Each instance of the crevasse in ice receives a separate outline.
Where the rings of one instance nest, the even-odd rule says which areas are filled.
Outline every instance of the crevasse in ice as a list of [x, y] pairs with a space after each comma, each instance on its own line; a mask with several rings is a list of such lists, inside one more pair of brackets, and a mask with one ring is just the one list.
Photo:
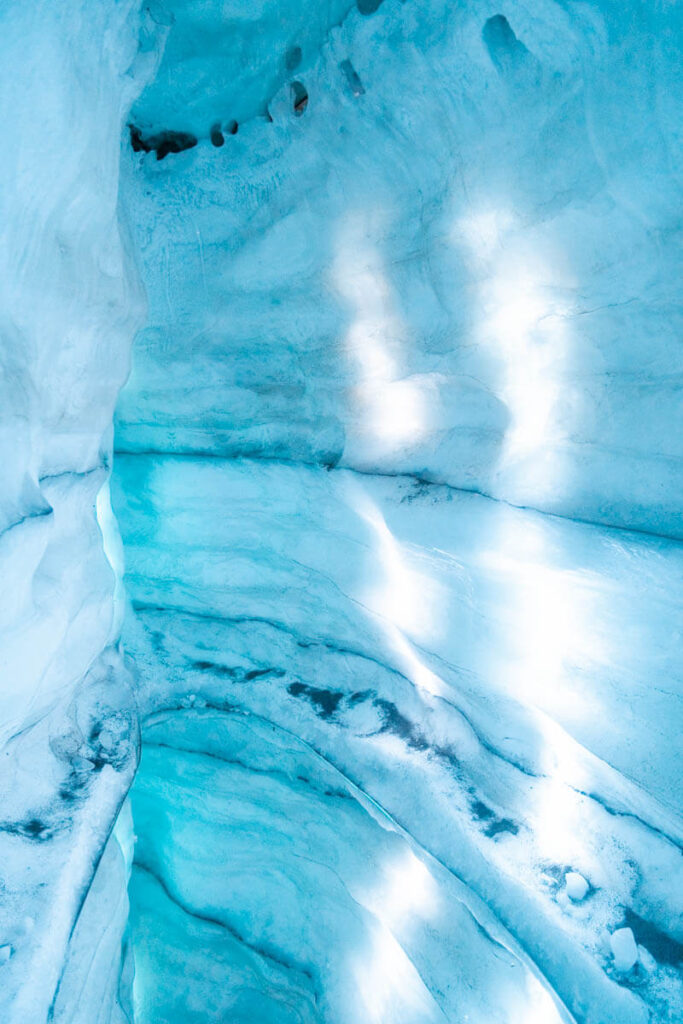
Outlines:
[[683, 1014], [680, 730], [683, 501], [681, 370], [681, 10], [675, 3], [446, 0], [152, 0], [8, 0], [2, 7], [2, 431], [0, 555], [2, 559], [2, 752], [0, 816], [0, 1016], [12, 1024], [557, 1024], [675, 1024]]

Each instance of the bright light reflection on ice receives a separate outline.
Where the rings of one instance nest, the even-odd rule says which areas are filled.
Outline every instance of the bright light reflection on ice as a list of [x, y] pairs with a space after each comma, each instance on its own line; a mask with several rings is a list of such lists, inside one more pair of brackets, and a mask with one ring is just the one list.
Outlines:
[[396, 925], [409, 916], [415, 914], [422, 918], [429, 918], [437, 908], [437, 885], [427, 867], [411, 850], [406, 855], [388, 865], [386, 869], [386, 883], [380, 888], [379, 897], [380, 914], [384, 922], [389, 925]]
[[599, 628], [599, 609], [591, 576], [554, 565], [552, 546], [537, 526], [515, 518], [501, 526], [496, 546], [482, 553], [481, 563], [491, 570], [502, 589], [506, 624], [502, 650], [513, 652], [513, 658], [506, 658], [499, 672], [501, 686], [523, 703], [540, 707], [551, 713], [563, 713], [575, 719], [591, 711], [588, 694], [577, 684], [585, 667], [605, 658], [604, 644]]
[[541, 855], [551, 861], [563, 863], [574, 862], [581, 857], [584, 848], [585, 828], [582, 811], [581, 798], [577, 794], [576, 789], [590, 788], [590, 783], [579, 755], [580, 747], [564, 730], [545, 714], [539, 713], [538, 717], [539, 731], [544, 740], [541, 755], [541, 769], [545, 778], [540, 778], [529, 810], [530, 816], [534, 822], [534, 841]]
[[524, 1024], [558, 1024], [562, 1022], [568, 1023], [574, 1020], [563, 1008], [559, 1007], [551, 995], [538, 980], [530, 975], [527, 987], [527, 997], [519, 1008], [519, 1015], [510, 1019], [518, 1020]]
[[566, 326], [566, 310], [557, 298], [556, 268], [546, 260], [520, 249], [517, 231], [522, 226], [511, 212], [501, 208], [481, 211], [457, 221], [452, 238], [466, 250], [469, 264], [479, 280], [477, 305], [482, 312], [474, 328], [481, 341], [501, 363], [503, 376], [498, 390], [512, 417], [498, 465], [501, 475], [521, 488], [516, 500], [525, 501], [527, 493], [534, 495], [536, 501], [551, 497], [563, 482], [563, 470], [560, 451], [564, 436], [558, 414], [560, 397], [566, 398], [567, 387], [566, 372], [569, 347]]
[[394, 935], [393, 930], [404, 937], [409, 933], [411, 922], [428, 920], [435, 914], [438, 904], [438, 887], [427, 866], [409, 849], [405, 854], [385, 865], [381, 880], [373, 890], [365, 894], [362, 901], [381, 922], [382, 927], [374, 934], [370, 950], [356, 963], [356, 974], [360, 992], [373, 1020], [384, 1021], [389, 1010], [401, 1005], [415, 1011], [428, 1013], [432, 1000], [421, 979], [406, 953]]
[[410, 568], [398, 543], [388, 527], [380, 511], [361, 486], [350, 484], [350, 504], [371, 529], [371, 534], [375, 541], [372, 553], [373, 576], [378, 576], [380, 582], [369, 587], [361, 596], [361, 600], [381, 617], [388, 642], [397, 656], [401, 669], [419, 688], [436, 695], [444, 694], [446, 689], [441, 679], [422, 663], [403, 631], [427, 637], [438, 629], [439, 609], [443, 605], [438, 585], [433, 579]]
[[336, 256], [333, 269], [333, 285], [348, 307], [353, 318], [345, 339], [345, 350], [356, 377], [354, 393], [359, 434], [358, 442], [363, 446], [363, 455], [373, 459], [399, 451], [402, 447], [415, 444], [428, 433], [430, 426], [428, 395], [425, 390], [428, 377], [405, 374], [406, 348], [409, 343], [406, 327], [395, 311], [396, 303], [376, 249], [369, 241], [370, 233], [377, 235], [381, 217], [375, 216], [376, 225], [370, 225], [359, 215], [348, 218], [339, 234]]
[[423, 1020], [428, 1021], [433, 1019], [432, 1007], [433, 1000], [412, 963], [401, 946], [388, 929], [382, 928], [377, 931], [369, 948], [357, 959], [354, 973], [358, 992], [370, 1020], [379, 1024], [396, 1019]]

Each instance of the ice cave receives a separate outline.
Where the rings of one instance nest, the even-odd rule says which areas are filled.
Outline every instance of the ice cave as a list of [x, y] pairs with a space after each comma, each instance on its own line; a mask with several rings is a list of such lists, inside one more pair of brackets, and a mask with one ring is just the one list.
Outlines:
[[0, 0], [0, 324], [0, 755], [0, 1024], [681, 1024], [683, 1016], [683, 3], [674, 0]]

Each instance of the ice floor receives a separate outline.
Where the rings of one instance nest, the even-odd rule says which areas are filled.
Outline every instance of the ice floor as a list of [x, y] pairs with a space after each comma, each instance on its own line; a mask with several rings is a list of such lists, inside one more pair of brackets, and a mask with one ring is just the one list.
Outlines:
[[[144, 952], [136, 987], [142, 1021], [212, 1019], [201, 1003], [206, 977], [220, 980], [215, 1012], [237, 1020], [399, 1020], [546, 1021], [567, 1019], [542, 990], [560, 998], [580, 1020], [647, 1021], [647, 1005], [663, 1020], [679, 998], [680, 829], [676, 823], [677, 785], [670, 759], [678, 741], [677, 671], [669, 642], [680, 626], [683, 550], [676, 544], [549, 517], [443, 487], [277, 463], [124, 455], [117, 460], [117, 508], [126, 543], [128, 588], [135, 612], [126, 641], [144, 680], [143, 707], [153, 709], [131, 802], [138, 840], [133, 879], [133, 940]], [[629, 926], [642, 948], [636, 969], [616, 971], [609, 935]], [[269, 1002], [256, 1014], [253, 990], [264, 971]], [[588, 891], [572, 900], [568, 872], [583, 875]]]
[[[535, 1021], [572, 1020], [600, 1021], [675, 1020], [680, 998], [680, 843], [675, 755], [680, 725], [676, 697], [681, 675], [673, 640], [681, 626], [681, 545], [548, 516], [407, 478], [385, 478], [271, 462], [131, 455], [118, 457], [113, 497], [126, 543], [130, 610], [123, 641], [135, 669], [144, 747], [128, 810], [120, 820], [105, 877], [114, 893], [136, 832], [128, 939], [136, 960], [132, 990], [136, 1021]], [[104, 775], [88, 806], [88, 836], [105, 828], [116, 792]], [[609, 936], [625, 925], [636, 936], [638, 963], [618, 970]], [[109, 893], [98, 913], [115, 933], [127, 911]], [[70, 776], [75, 794], [91, 767], [86, 749]], [[28, 749], [21, 778], [26, 787], [32, 760]], [[82, 830], [61, 840], [84, 843]], [[120, 730], [121, 712], [106, 720]]]
[[0, 401], [0, 666], [0, 1024], [678, 1024], [683, 1018], [683, 711], [683, 413], [681, 161], [683, 8], [671, 2], [510, 0], [9, 0], [0, 6], [0, 104], [6, 120], [0, 170]]

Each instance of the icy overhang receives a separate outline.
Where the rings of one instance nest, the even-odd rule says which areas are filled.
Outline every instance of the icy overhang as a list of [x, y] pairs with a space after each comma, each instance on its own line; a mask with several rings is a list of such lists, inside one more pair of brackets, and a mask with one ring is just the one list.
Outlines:
[[339, 23], [355, 0], [279, 0], [166, 0], [149, 5], [150, 18], [168, 32], [164, 54], [156, 76], [136, 102], [131, 113], [131, 120], [147, 134], [167, 130], [189, 132], [199, 138], [208, 138], [214, 125], [240, 124], [254, 117], [265, 115], [269, 101], [292, 73], [312, 61], [332, 26]]

